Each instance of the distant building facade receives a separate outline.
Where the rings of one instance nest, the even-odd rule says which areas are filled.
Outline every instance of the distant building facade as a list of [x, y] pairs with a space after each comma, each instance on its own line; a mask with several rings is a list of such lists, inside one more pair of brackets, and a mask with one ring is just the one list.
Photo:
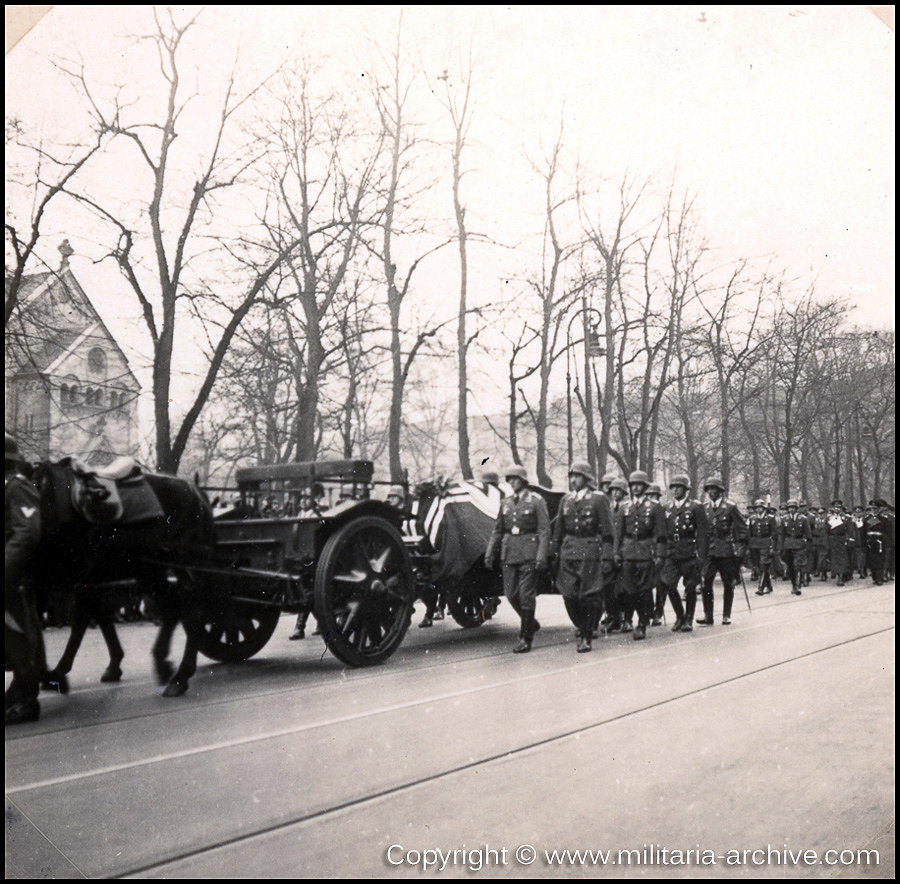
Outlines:
[[17, 437], [24, 455], [33, 460], [73, 455], [90, 465], [103, 466], [119, 454], [133, 453], [138, 439], [137, 408], [140, 385], [128, 366], [128, 360], [68, 266], [72, 250], [67, 241], [60, 246], [62, 257], [60, 270], [24, 276], [18, 295], [18, 306], [5, 330], [6, 405], [6, 429]]

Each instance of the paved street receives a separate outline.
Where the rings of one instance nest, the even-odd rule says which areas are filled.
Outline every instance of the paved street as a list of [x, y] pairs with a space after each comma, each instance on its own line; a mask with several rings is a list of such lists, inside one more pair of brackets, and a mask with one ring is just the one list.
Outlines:
[[[751, 594], [752, 616], [739, 597], [733, 624], [676, 635], [660, 626], [641, 644], [622, 634], [595, 642], [592, 654], [578, 655], [560, 597], [542, 596], [538, 603], [539, 631], [532, 654], [512, 655], [518, 623], [507, 605], [484, 627], [464, 631], [450, 620], [420, 630], [421, 605], [402, 648], [381, 668], [351, 671], [330, 656], [318, 637], [288, 642], [294, 619], [286, 616], [261, 655], [239, 666], [203, 662], [186, 697], [163, 700], [151, 676], [149, 650], [156, 629], [149, 625], [122, 626], [125, 678], [118, 686], [98, 683], [106, 661], [101, 636], [92, 629], [73, 671], [69, 697], [43, 696], [40, 723], [6, 730], [6, 873], [13, 877], [473, 876], [893, 877], [894, 784], [894, 585], [875, 587], [859, 579], [844, 588], [817, 583], [796, 598], [783, 582], [764, 600]], [[553, 859], [552, 850], [605, 851], [587, 859]], [[47, 656], [56, 659], [66, 634], [50, 630]], [[878, 849], [880, 862], [856, 863], [856, 850]], [[785, 854], [815, 850], [798, 864]]]

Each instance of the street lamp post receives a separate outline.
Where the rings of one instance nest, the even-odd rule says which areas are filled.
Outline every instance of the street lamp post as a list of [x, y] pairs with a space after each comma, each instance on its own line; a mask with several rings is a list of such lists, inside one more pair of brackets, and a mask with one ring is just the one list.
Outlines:
[[[573, 421], [571, 399], [571, 354], [573, 343], [571, 336], [572, 323], [577, 319], [581, 318], [583, 329], [585, 386], [584, 408], [587, 425], [587, 458], [593, 469], [596, 465], [597, 453], [593, 419], [592, 392], [590, 374], [590, 361], [593, 356], [603, 355], [604, 351], [600, 347], [596, 329], [602, 321], [602, 314], [595, 308], [587, 306], [587, 301], [583, 298], [580, 310], [571, 316], [567, 328], [567, 356], [566, 387], [567, 409], [567, 434], [569, 465], [573, 462], [574, 454]], [[588, 316], [596, 316], [596, 324], [589, 328]]]

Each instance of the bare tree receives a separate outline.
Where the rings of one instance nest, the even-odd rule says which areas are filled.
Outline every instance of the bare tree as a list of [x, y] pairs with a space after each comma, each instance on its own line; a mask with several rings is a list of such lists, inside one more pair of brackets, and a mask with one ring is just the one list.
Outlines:
[[[13, 166], [7, 161], [7, 195], [5, 223], [5, 243], [6, 255], [12, 258], [12, 268], [7, 267], [5, 275], [5, 323], [8, 323], [17, 305], [24, 275], [38, 256], [37, 250], [47, 212], [51, 203], [71, 185], [78, 174], [101, 149], [109, 139], [110, 130], [102, 126], [98, 127], [91, 144], [61, 147], [59, 155], [40, 141], [33, 143], [29, 140], [22, 122], [15, 119], [5, 118], [5, 142], [8, 158], [11, 150], [18, 148], [34, 158], [33, 165], [18, 174], [12, 171]], [[22, 187], [29, 195], [22, 199], [29, 207], [28, 218], [18, 218], [12, 206], [11, 191]]]
[[[108, 255], [114, 259], [140, 305], [153, 351], [152, 389], [154, 400], [156, 462], [160, 469], [176, 472], [191, 432], [206, 402], [235, 334], [277, 270], [299, 245], [294, 241], [265, 246], [248, 240], [233, 229], [217, 235], [214, 230], [221, 216], [227, 216], [226, 194], [239, 183], [258, 158], [259, 144], [253, 139], [236, 144], [238, 115], [257, 94], [262, 84], [239, 95], [234, 71], [220, 94], [216, 124], [207, 133], [201, 122], [192, 130], [189, 117], [199, 95], [187, 92], [182, 74], [189, 67], [184, 39], [195, 25], [197, 16], [180, 25], [171, 11], [154, 10], [155, 32], [146, 38], [157, 53], [163, 96], [162, 111], [142, 119], [134, 103], [126, 102], [117, 94], [106, 102], [95, 96], [83, 69], [70, 71], [93, 113], [98, 131], [112, 133], [132, 146], [140, 165], [134, 180], [148, 183], [146, 201], [122, 205], [111, 192], [69, 191], [115, 229], [117, 242]], [[185, 319], [192, 315], [205, 329], [208, 364], [178, 424], [172, 416], [173, 359], [179, 330], [186, 334]], [[203, 146], [189, 140], [179, 152], [179, 133], [206, 134]], [[153, 84], [145, 81], [142, 88], [153, 90]]]
[[[398, 238], [415, 233], [423, 240], [430, 232], [421, 225], [403, 220], [422, 192], [412, 183], [416, 153], [421, 146], [408, 115], [410, 93], [415, 77], [405, 73], [401, 47], [401, 31], [398, 25], [396, 42], [390, 54], [383, 58], [384, 81], [375, 86], [374, 98], [381, 125], [381, 135], [387, 146], [388, 169], [382, 191], [382, 235], [378, 254], [383, 268], [386, 299], [390, 323], [391, 393], [388, 432], [388, 448], [389, 468], [392, 481], [402, 481], [405, 474], [401, 459], [401, 437], [404, 390], [413, 362], [420, 351], [438, 332], [437, 326], [412, 331], [412, 335], [405, 334], [402, 321], [404, 304], [410, 292], [415, 272], [427, 257], [450, 243], [453, 239], [446, 239], [416, 253], [402, 273], [398, 266]], [[404, 348], [404, 338], [410, 338], [413, 342]]]
[[462, 153], [465, 148], [472, 119], [471, 96], [473, 67], [471, 57], [467, 69], [463, 74], [460, 86], [455, 90], [451, 88], [449, 72], [445, 71], [439, 79], [444, 82], [445, 94], [441, 101], [448, 113], [453, 127], [454, 139], [451, 153], [452, 165], [452, 185], [454, 212], [456, 223], [460, 273], [457, 333], [458, 385], [457, 428], [460, 471], [464, 479], [473, 479], [473, 474], [470, 459], [470, 446], [468, 420], [468, 352], [472, 340], [467, 333], [468, 295], [468, 233], [465, 220], [466, 210], [462, 202], [460, 187], [465, 172], [462, 167]]

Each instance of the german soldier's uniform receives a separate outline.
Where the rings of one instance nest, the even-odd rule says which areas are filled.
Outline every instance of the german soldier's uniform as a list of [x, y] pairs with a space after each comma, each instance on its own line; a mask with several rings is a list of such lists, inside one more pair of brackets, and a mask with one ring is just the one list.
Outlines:
[[[701, 502], [685, 497], [682, 501], [675, 500], [669, 501], [664, 508], [666, 531], [666, 541], [665, 558], [659, 575], [676, 615], [673, 631], [692, 631], [698, 591], [701, 577], [701, 565], [708, 555], [709, 529], [705, 510]], [[669, 486], [680, 484], [687, 490], [691, 485], [687, 476], [674, 476]], [[677, 590], [679, 579], [683, 579], [687, 609], [682, 606], [681, 598]]]
[[890, 541], [890, 536], [891, 525], [886, 515], [879, 512], [877, 508], [880, 504], [880, 500], [870, 501], [870, 508], [864, 520], [866, 531], [867, 555], [867, 568], [871, 573], [875, 585], [883, 585], [885, 578], [885, 570], [887, 562], [887, 552]]
[[705, 504], [706, 513], [710, 528], [710, 542], [708, 556], [703, 568], [703, 595], [704, 619], [698, 623], [710, 626], [714, 625], [714, 597], [713, 586], [717, 572], [721, 577], [723, 584], [723, 624], [730, 624], [735, 586], [740, 579], [740, 564], [748, 538], [746, 521], [734, 502], [724, 498], [724, 483], [717, 477], [708, 480], [704, 486], [704, 492], [711, 488], [718, 488], [722, 496]]
[[809, 523], [805, 516], [797, 512], [798, 504], [796, 500], [789, 500], [787, 504], [788, 514], [782, 521], [779, 530], [779, 538], [778, 547], [787, 568], [789, 578], [792, 584], [792, 593], [797, 595], [801, 594], [801, 587], [804, 582], [807, 565], [807, 548], [812, 539], [812, 535]]
[[[579, 651], [590, 651], [592, 634], [602, 601], [604, 577], [602, 563], [613, 556], [614, 531], [611, 508], [607, 496], [587, 486], [563, 496], [555, 524], [552, 550], [560, 556], [556, 585], [563, 597], [568, 614], [578, 631]], [[588, 482], [593, 480], [589, 465], [575, 462], [570, 470], [570, 476], [574, 474], [583, 475]]]
[[842, 504], [836, 500], [826, 521], [827, 536], [829, 547], [829, 558], [831, 570], [837, 578], [837, 584], [842, 587], [852, 576], [855, 547], [858, 540], [854, 520], [842, 511]]
[[862, 506], [854, 507], [853, 518], [857, 541], [854, 553], [854, 565], [861, 578], [867, 577], [866, 561], [867, 557], [867, 548], [865, 518], [865, 512]]
[[827, 511], [821, 506], [812, 518], [811, 523], [811, 528], [813, 536], [813, 556], [810, 567], [810, 572], [819, 576], [821, 580], [827, 580], [828, 556], [828, 534]]
[[[653, 611], [653, 592], [658, 564], [665, 554], [666, 530], [665, 517], [661, 505], [647, 498], [643, 491], [637, 491], [634, 499], [627, 503], [619, 510], [616, 534], [616, 558], [622, 562], [622, 582], [624, 591], [630, 599], [632, 608], [638, 612], [638, 626], [634, 634], [635, 640], [644, 639]], [[640, 470], [630, 474], [629, 483], [632, 487], [642, 483], [645, 489], [650, 484], [648, 476]]]
[[16, 442], [7, 435], [5, 458], [5, 668], [14, 674], [5, 695], [5, 724], [15, 724], [38, 720], [40, 709], [38, 699], [40, 681], [45, 664], [43, 641], [33, 594], [30, 585], [30, 563], [41, 537], [40, 509], [38, 492], [32, 482], [19, 469], [21, 462]]
[[511, 605], [521, 617], [520, 643], [515, 648], [519, 653], [530, 650], [532, 639], [538, 627], [535, 617], [537, 589], [537, 569], [546, 570], [550, 543], [550, 524], [546, 504], [543, 498], [527, 489], [527, 475], [524, 469], [516, 467], [507, 472], [507, 481], [514, 478], [522, 479], [522, 486], [516, 493], [504, 499], [490, 538], [485, 556], [487, 567], [493, 567], [499, 553], [502, 566], [504, 592]]
[[778, 523], [773, 513], [769, 512], [764, 501], [758, 500], [748, 521], [749, 551], [753, 570], [758, 576], [757, 596], [773, 592], [772, 575], [777, 542]]
[[[607, 550], [603, 550], [603, 598], [606, 615], [604, 626], [606, 632], [628, 631], [631, 629], [630, 612], [626, 623], [623, 612], [627, 606], [623, 592], [621, 580], [621, 563], [616, 557], [614, 547], [607, 558]], [[615, 491], [627, 496], [628, 490], [627, 483], [620, 477], [613, 477], [609, 483], [611, 514], [615, 533], [618, 523], [618, 515], [625, 505], [625, 501], [617, 498]]]

